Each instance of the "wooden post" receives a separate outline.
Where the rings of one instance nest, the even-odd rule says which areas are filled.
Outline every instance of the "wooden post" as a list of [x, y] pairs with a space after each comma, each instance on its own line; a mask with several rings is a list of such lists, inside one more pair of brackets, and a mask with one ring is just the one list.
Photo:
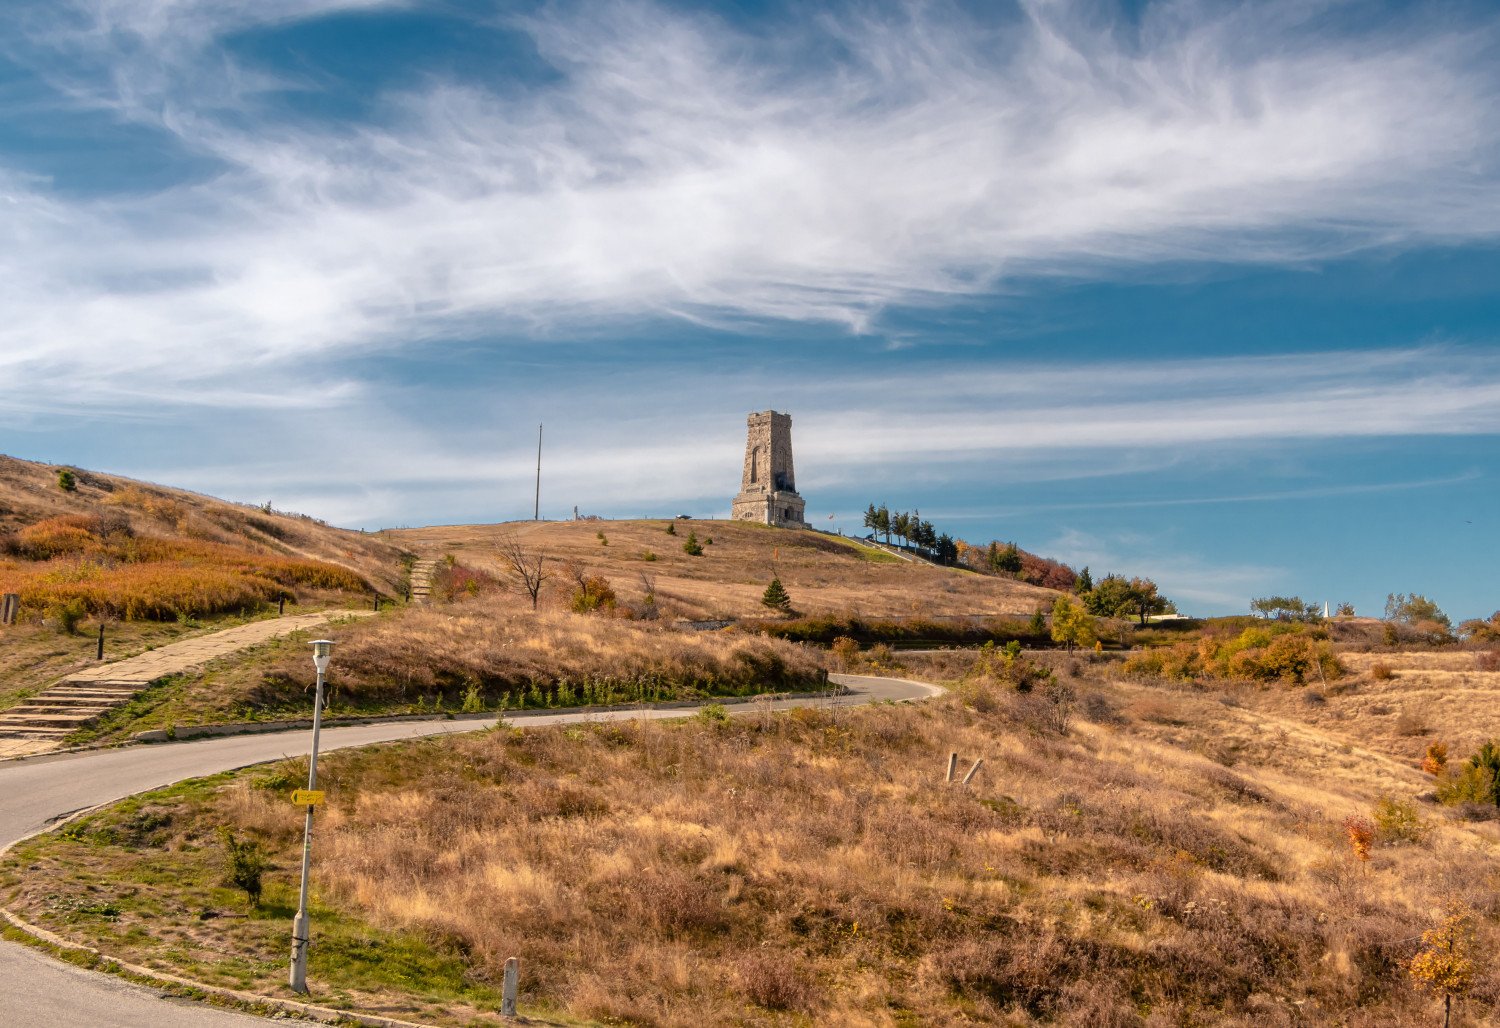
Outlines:
[[278, 605], [278, 615], [284, 615], [285, 611], [285, 596], [279, 598]]
[[374, 597], [373, 604], [373, 610], [378, 613], [380, 609], [380, 605], [381, 599], [378, 594]]
[[0, 624], [11, 625], [15, 623], [18, 617], [19, 601], [19, 593], [5, 593], [0, 599]]
[[104, 657], [104, 639], [105, 631], [103, 623], [101, 622], [98, 629], [96, 660], [102, 661]]
[[517, 1000], [519, 965], [519, 959], [511, 956], [505, 963], [503, 985], [501, 1015], [507, 1017], [515, 1017], [517, 1013]]
[[966, 787], [976, 775], [983, 763], [983, 758], [977, 758], [972, 766], [964, 777], [961, 784]]

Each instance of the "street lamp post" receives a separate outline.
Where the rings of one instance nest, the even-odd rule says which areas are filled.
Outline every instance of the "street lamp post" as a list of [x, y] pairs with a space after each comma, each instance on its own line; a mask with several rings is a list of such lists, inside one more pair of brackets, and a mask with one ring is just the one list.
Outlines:
[[[306, 817], [298, 912], [294, 920], [290, 974], [290, 986], [294, 992], [307, 993], [306, 978], [307, 951], [310, 937], [310, 924], [308, 904], [311, 842], [315, 805], [310, 801], [306, 806]], [[307, 790], [312, 793], [317, 787], [317, 764], [324, 692], [324, 681], [331, 657], [332, 641], [320, 640], [312, 642], [316, 672], [316, 689], [311, 750]]]

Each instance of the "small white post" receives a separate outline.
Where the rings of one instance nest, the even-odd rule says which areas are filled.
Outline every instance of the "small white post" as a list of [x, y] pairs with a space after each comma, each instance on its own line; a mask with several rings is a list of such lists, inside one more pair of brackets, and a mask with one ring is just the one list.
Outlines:
[[517, 1000], [519, 965], [519, 959], [511, 956], [505, 963], [503, 985], [501, 1015], [507, 1017], [515, 1017], [517, 1013]]
[[972, 766], [962, 780], [962, 785], [967, 786], [976, 775], [983, 763], [983, 758], [977, 758]]
[[954, 779], [958, 758], [957, 752], [950, 752], [948, 759], [945, 782], [951, 783]]

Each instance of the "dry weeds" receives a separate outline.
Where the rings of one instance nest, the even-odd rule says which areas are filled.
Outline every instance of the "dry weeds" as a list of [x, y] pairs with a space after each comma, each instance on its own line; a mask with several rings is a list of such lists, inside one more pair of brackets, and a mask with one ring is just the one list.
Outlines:
[[[642, 571], [655, 578], [657, 602], [665, 615], [684, 618], [767, 617], [761, 598], [774, 573], [780, 577], [797, 610], [810, 614], [856, 612], [867, 619], [941, 615], [1028, 616], [1039, 605], [1050, 606], [1056, 592], [989, 576], [897, 560], [849, 540], [812, 531], [794, 531], [726, 521], [641, 521], [522, 522], [503, 525], [450, 526], [385, 532], [382, 536], [405, 548], [435, 555], [452, 552], [464, 563], [506, 576], [495, 546], [512, 536], [557, 562], [574, 561], [586, 575], [606, 577], [625, 603], [638, 606], [643, 596]], [[550, 584], [550, 603], [556, 607], [567, 607], [569, 583], [560, 577]], [[703, 557], [690, 557], [680, 548], [691, 530], [705, 543]], [[598, 531], [607, 533], [608, 546], [600, 546]], [[524, 597], [516, 592], [511, 597], [519, 607]], [[676, 536], [665, 533], [669, 524], [678, 529]]]
[[[1475, 858], [1497, 841], [1493, 825], [1467, 826], [1423, 810], [1422, 842], [1372, 840], [1367, 864], [1351, 853], [1342, 821], [1370, 817], [1383, 795], [1404, 804], [1423, 784], [1420, 772], [1351, 748], [1349, 768], [1310, 771], [1342, 749], [1339, 739], [1200, 695], [1126, 684], [1119, 703], [1169, 696], [1178, 722], [1078, 723], [1065, 738], [1019, 727], [1004, 696], [944, 699], [923, 707], [801, 712], [786, 716], [495, 732], [329, 756], [315, 874], [326, 896], [383, 931], [419, 935], [443, 953], [460, 953], [476, 989], [495, 981], [507, 956], [521, 956], [532, 1001], [577, 1017], [638, 1024], [837, 1023], [1302, 1024], [1408, 1025], [1431, 1017], [1433, 1002], [1413, 991], [1404, 969], [1442, 896], [1457, 891], [1481, 912], [1481, 944], [1495, 943], [1491, 874]], [[290, 875], [300, 839], [300, 820], [283, 795], [303, 771], [292, 761], [272, 772], [245, 773], [194, 805], [166, 805], [162, 844], [186, 863], [219, 822], [266, 841]], [[35, 864], [16, 901], [42, 919], [88, 852], [54, 840], [17, 856]], [[107, 928], [119, 945], [162, 954], [171, 925], [124, 914]], [[947, 753], [985, 757], [985, 769], [967, 791], [942, 783]], [[1488, 1017], [1498, 992], [1488, 977], [1461, 1011], [1472, 1020]], [[1204, 751], [1212, 742], [1251, 739], [1230, 770]], [[173, 885], [141, 874], [116, 888], [169, 897]], [[272, 965], [256, 984], [276, 988], [282, 968]]]

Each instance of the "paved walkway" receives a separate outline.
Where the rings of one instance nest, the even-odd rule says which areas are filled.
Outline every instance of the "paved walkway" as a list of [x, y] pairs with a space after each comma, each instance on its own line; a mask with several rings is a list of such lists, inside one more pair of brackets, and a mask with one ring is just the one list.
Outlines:
[[133, 657], [76, 672], [23, 703], [0, 713], [0, 758], [45, 752], [57, 748], [63, 738], [129, 699], [159, 678], [196, 668], [212, 660], [223, 657], [295, 631], [316, 627], [336, 618], [369, 616], [372, 611], [343, 611], [333, 610], [264, 620], [164, 645]]

